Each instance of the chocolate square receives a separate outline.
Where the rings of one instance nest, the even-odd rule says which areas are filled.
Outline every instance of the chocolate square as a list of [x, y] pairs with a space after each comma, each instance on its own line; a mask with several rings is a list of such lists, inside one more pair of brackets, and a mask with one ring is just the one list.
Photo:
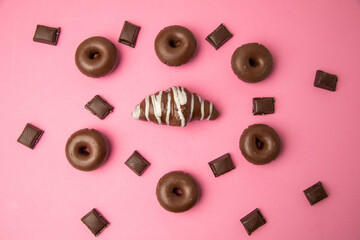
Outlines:
[[229, 153], [226, 154], [208, 163], [210, 167], [213, 172], [215, 177], [217, 177], [226, 173], [234, 169], [235, 169], [235, 167]]
[[41, 25], [37, 25], [37, 26], [33, 39], [33, 41], [43, 43], [52, 45], [56, 45], [58, 41], [58, 39], [60, 32], [60, 27], [57, 28], [49, 27]]
[[324, 72], [320, 70], [317, 70], [314, 83], [314, 86], [320, 88], [325, 89], [331, 91], [335, 91], [336, 89], [337, 80], [338, 80], [337, 76], [329, 73]]
[[304, 193], [310, 204], [313, 205], [322, 200], [328, 197], [328, 196], [323, 187], [321, 181], [317, 182], [317, 183], [305, 190], [304, 189]]
[[148, 167], [150, 164], [144, 157], [135, 150], [134, 152], [128, 159], [125, 163], [129, 168], [139, 176], [141, 176]]
[[265, 97], [263, 98], [253, 98], [253, 115], [262, 115], [274, 113], [274, 98], [270, 97]]
[[248, 234], [249, 235], [250, 235], [258, 228], [266, 223], [266, 221], [262, 215], [258, 208], [257, 208], [240, 220]]
[[20, 136], [17, 140], [20, 143], [30, 148], [31, 149], [33, 149], [38, 142], [44, 132], [44, 131], [28, 123], [27, 123], [23, 131]]
[[81, 220], [89, 229], [95, 236], [98, 236], [109, 224], [109, 222], [94, 208], [87, 214], [83, 217], [82, 216]]
[[127, 21], [125, 21], [119, 38], [119, 42], [134, 48], [136, 43], [140, 28], [140, 27], [131, 23]]
[[213, 32], [206, 37], [206, 40], [217, 50], [233, 36], [226, 27], [222, 24], [220, 24]]
[[94, 98], [85, 105], [85, 108], [95, 115], [101, 119], [104, 119], [107, 115], [113, 111], [114, 107], [111, 105], [104, 99], [101, 96], [97, 95]]

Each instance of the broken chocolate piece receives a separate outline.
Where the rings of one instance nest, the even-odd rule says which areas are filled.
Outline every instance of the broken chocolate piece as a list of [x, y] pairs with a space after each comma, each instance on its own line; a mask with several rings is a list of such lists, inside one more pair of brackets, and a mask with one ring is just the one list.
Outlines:
[[24, 129], [20, 136], [17, 140], [20, 143], [30, 148], [31, 149], [33, 149], [38, 142], [44, 132], [44, 131], [28, 123], [27, 124]]
[[81, 220], [89, 229], [95, 236], [98, 236], [109, 224], [109, 222], [94, 208], [87, 214], [82, 218], [81, 219]]
[[235, 167], [229, 153], [226, 154], [208, 163], [210, 167], [213, 172], [215, 177], [217, 177], [226, 173], [234, 169], [235, 169]]
[[140, 27], [131, 23], [127, 21], [125, 21], [119, 38], [119, 42], [134, 48], [136, 43], [140, 28]]
[[322, 200], [328, 197], [328, 196], [323, 187], [321, 181], [317, 182], [317, 183], [305, 190], [304, 189], [304, 193], [310, 204], [313, 205]]
[[253, 115], [262, 115], [274, 113], [274, 98], [270, 97], [265, 97], [263, 98], [253, 98]]
[[240, 220], [248, 234], [249, 235], [250, 235], [258, 228], [266, 223], [266, 221], [262, 215], [258, 208], [257, 208]]
[[317, 70], [315, 79], [314, 84], [314, 86], [320, 88], [325, 89], [330, 91], [334, 91], [336, 90], [337, 80], [338, 80], [337, 76], [329, 73], [324, 72], [320, 70]]
[[52, 45], [56, 45], [58, 41], [58, 39], [60, 32], [60, 27], [57, 28], [49, 27], [41, 25], [37, 25], [37, 26], [33, 39], [33, 41], [43, 43]]
[[104, 99], [100, 96], [98, 95], [96, 95], [92, 100], [85, 105], [85, 108], [91, 112], [93, 114], [97, 116], [101, 119], [104, 119], [107, 115], [113, 111], [114, 107], [111, 105]]
[[150, 163], [140, 154], [136, 151], [134, 151], [134, 152], [128, 159], [125, 163], [129, 168], [139, 176], [141, 176], [148, 167], [149, 167]]
[[206, 40], [217, 50], [233, 36], [226, 27], [222, 24], [220, 24], [220, 26], [213, 31], [213, 32], [206, 37]]

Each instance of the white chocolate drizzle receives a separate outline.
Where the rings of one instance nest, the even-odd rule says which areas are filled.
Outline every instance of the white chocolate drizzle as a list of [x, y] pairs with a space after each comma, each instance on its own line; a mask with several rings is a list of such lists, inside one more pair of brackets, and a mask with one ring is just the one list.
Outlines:
[[191, 94], [191, 107], [190, 112], [189, 123], [192, 119], [194, 108], [194, 94]]
[[204, 118], [204, 102], [199, 95], [199, 101], [201, 104], [201, 116], [200, 120], [203, 120]]
[[160, 91], [158, 95], [151, 95], [151, 99], [153, 108], [154, 111], [153, 111], [156, 118], [159, 124], [163, 123], [161, 121], [162, 112], [161, 109], [161, 105], [162, 91]]
[[171, 103], [171, 95], [169, 91], [167, 91], [167, 95], [168, 99], [167, 106], [166, 121], [167, 125], [171, 124], [170, 123], [169, 121], [170, 119]]
[[210, 120], [211, 114], [212, 116], [213, 108], [213, 104], [214, 103], [210, 102], [210, 106], [209, 117], [208, 115], [207, 120]]
[[147, 121], [151, 121], [149, 119], [149, 97], [146, 97], [145, 102], [145, 116]]
[[132, 113], [132, 117], [136, 119], [139, 119], [140, 115], [140, 104], [138, 104], [135, 108], [133, 112]]
[[172, 89], [174, 97], [174, 101], [176, 105], [177, 111], [178, 114], [181, 121], [181, 125], [183, 128], [186, 124], [185, 123], [185, 116], [184, 116], [182, 111], [181, 110], [181, 105], [185, 105], [187, 102], [187, 98], [186, 94], [184, 90], [184, 88], [179, 89], [179, 87], [173, 87], [170, 89]]

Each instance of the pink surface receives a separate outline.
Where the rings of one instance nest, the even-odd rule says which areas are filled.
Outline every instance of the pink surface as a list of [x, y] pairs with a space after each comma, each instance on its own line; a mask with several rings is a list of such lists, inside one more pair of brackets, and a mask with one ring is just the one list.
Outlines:
[[[103, 239], [295, 239], [359, 239], [360, 161], [358, 155], [360, 71], [359, 64], [360, 44], [360, 5], [358, 0], [336, 1], [323, 0], [319, 1], [203, 1], [109, 1], [80, 0], [76, 1], [15, 1], [5, 0], [0, 2], [1, 89], [0, 142], [1, 147], [0, 176], [2, 191], [0, 195], [0, 239], [93, 239], [92, 234], [79, 219], [95, 206], [111, 224], [98, 238]], [[130, 115], [134, 107], [146, 96], [159, 90], [164, 90], [173, 85], [181, 85], [214, 102], [222, 115], [217, 121], [192, 122], [185, 128], [174, 128], [134, 120]], [[72, 168], [65, 158], [64, 147], [68, 137], [81, 128], [95, 128], [107, 135], [112, 145], [111, 155], [105, 165], [93, 172], [82, 172]], [[201, 185], [201, 199], [193, 209], [181, 214], [170, 213], [161, 208], [156, 199], [155, 188], [159, 177], [172, 170], [182, 170], [192, 174]], [[121, 57], [119, 66], [112, 74], [100, 79], [91, 79], [81, 74], [74, 64], [74, 54], [79, 42], [96, 35], [107, 37], [115, 43]], [[238, 147], [239, 137], [247, 125], [264, 122], [277, 130], [283, 142], [283, 150], [277, 160], [265, 166], [255, 166], [245, 161]], [[194, 58], [186, 65], [176, 68], [167, 67], [157, 59], [153, 46], [156, 35], [162, 28], [175, 24], [182, 25], [192, 30], [198, 42], [198, 49]], [[230, 58], [236, 47], [249, 42], [262, 42], [272, 53], [276, 64], [272, 73], [264, 82], [251, 85], [238, 80], [230, 68]], [[84, 105], [96, 94], [100, 94], [115, 106], [115, 111], [104, 120], [100, 120], [84, 109]], [[27, 121], [46, 131], [33, 151], [16, 142]], [[62, 28], [56, 47], [31, 41], [37, 24]], [[217, 178], [214, 177], [207, 163], [228, 151], [232, 157], [237, 169]], [[142, 27], [134, 49], [116, 42], [125, 19]], [[249, 237], [239, 220], [255, 208], [259, 208], [268, 222]], [[235, 36], [217, 51], [204, 38], [220, 24], [224, 23]], [[312, 87], [317, 68], [339, 76], [336, 93]], [[252, 116], [252, 97], [275, 96], [275, 114], [263, 116]], [[140, 178], [123, 164], [136, 148], [152, 164]], [[302, 191], [321, 179], [330, 197], [311, 207]]]

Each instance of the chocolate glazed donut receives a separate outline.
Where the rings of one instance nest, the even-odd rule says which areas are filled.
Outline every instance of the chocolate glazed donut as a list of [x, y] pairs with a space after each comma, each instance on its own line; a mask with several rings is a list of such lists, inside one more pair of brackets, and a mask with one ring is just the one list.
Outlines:
[[258, 43], [248, 43], [236, 49], [232, 56], [231, 62], [231, 66], [234, 72], [238, 77], [240, 79], [246, 82], [250, 83], [254, 83], [259, 82], [265, 79], [270, 73], [272, 69], [273, 63], [273, 59], [271, 54], [266, 47]]
[[104, 163], [108, 156], [109, 152], [109, 144], [107, 138], [103, 134], [98, 131], [94, 129], [82, 129], [72, 134], [68, 140], [66, 144], [65, 151], [66, 156], [70, 164], [75, 168], [79, 170], [86, 171], [91, 171], [96, 169]]
[[104, 76], [109, 73], [113, 71], [117, 64], [117, 51], [115, 45], [109, 40], [103, 37], [96, 37], [98, 36], [85, 39], [78, 47], [75, 54], [75, 61], [78, 68], [82, 73], [90, 77], [95, 77], [95, 78]]
[[243, 155], [249, 162], [257, 165], [261, 165], [269, 163], [275, 159], [280, 152], [281, 144], [280, 139], [278, 135], [275, 130], [267, 125], [263, 124], [255, 124], [250, 126], [244, 130], [240, 138], [240, 149]]
[[157, 198], [161, 206], [168, 211], [177, 213], [186, 211], [190, 209], [197, 203], [199, 196], [199, 192], [197, 184], [193, 178], [188, 174], [181, 171], [174, 171], [166, 174], [160, 179], [157, 185], [156, 192]]
[[160, 61], [169, 66], [179, 66], [189, 61], [193, 55], [195, 51], [196, 47], [196, 40], [194, 36], [191, 31], [184, 27], [175, 25], [173, 26], [169, 26], [160, 31], [155, 40], [155, 51]]

